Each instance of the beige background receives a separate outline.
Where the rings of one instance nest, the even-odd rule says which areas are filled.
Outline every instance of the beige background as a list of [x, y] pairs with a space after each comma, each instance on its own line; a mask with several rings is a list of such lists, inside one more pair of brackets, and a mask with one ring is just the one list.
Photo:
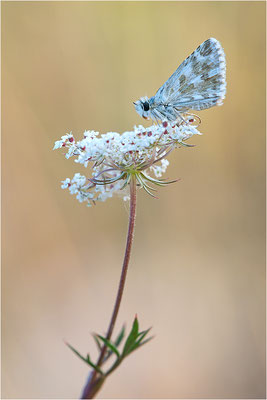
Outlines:
[[70, 130], [79, 138], [85, 129], [123, 132], [144, 121], [136, 114], [132, 102], [145, 94], [152, 96], [176, 68], [201, 42], [210, 37], [220, 40], [226, 52], [228, 92], [224, 106], [201, 112], [203, 136], [190, 140], [198, 146], [190, 149], [182, 148], [172, 153], [167, 178], [182, 178], [181, 182], [159, 191], [160, 200], [154, 200], [139, 191], [137, 225], [132, 258], [117, 329], [126, 321], [129, 329], [136, 311], [142, 328], [153, 326], [154, 340], [126, 360], [104, 386], [99, 398], [263, 398], [265, 394], [265, 4], [261, 2], [140, 2], [136, 3], [4, 2], [2, 6], [2, 90], [3, 202], [2, 335], [2, 398], [78, 398], [89, 369], [65, 347], [64, 338], [85, 354], [88, 350], [95, 358], [96, 352], [90, 332], [104, 333], [111, 313], [122, 261], [127, 227], [128, 207], [117, 197], [88, 210], [61, 188], [59, 181], [85, 169], [52, 149], [55, 140]]

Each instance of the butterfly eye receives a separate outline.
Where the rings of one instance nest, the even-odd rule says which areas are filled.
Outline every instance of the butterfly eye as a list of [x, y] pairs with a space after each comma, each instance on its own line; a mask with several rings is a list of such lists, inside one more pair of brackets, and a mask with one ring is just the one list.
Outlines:
[[144, 111], [148, 111], [149, 109], [149, 104], [147, 101], [143, 103], [143, 107]]

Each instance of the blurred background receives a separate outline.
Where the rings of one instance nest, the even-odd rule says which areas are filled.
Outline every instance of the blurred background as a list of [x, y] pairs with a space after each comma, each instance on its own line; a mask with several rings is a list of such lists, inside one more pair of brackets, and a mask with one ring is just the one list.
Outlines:
[[3, 161], [2, 240], [2, 398], [78, 398], [89, 370], [63, 343], [64, 338], [82, 352], [97, 356], [91, 332], [105, 333], [109, 322], [121, 269], [128, 223], [128, 205], [115, 197], [90, 209], [60, 188], [60, 181], [77, 173], [85, 173], [84, 167], [65, 159], [61, 151], [52, 152], [54, 141], [70, 130], [78, 139], [88, 129], [123, 132], [138, 124], [150, 125], [136, 114], [132, 102], [144, 95], [152, 96], [189, 54], [208, 37], [216, 37], [223, 45], [227, 60], [227, 96], [224, 106], [199, 112], [203, 136], [190, 139], [197, 147], [179, 149], [171, 154], [167, 179], [181, 178], [180, 182], [159, 191], [160, 200], [154, 200], [142, 192], [138, 193], [137, 227], [126, 287], [115, 334], [125, 321], [129, 330], [136, 312], [142, 329], [153, 326], [154, 340], [126, 360], [104, 385], [99, 398], [265, 398], [265, 2], [2, 2], [2, 157]]

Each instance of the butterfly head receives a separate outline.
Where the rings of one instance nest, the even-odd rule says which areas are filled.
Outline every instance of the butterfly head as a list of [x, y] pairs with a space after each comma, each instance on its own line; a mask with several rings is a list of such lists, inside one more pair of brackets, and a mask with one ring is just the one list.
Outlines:
[[148, 97], [144, 97], [139, 100], [133, 103], [135, 107], [136, 110], [140, 116], [146, 119], [149, 119], [150, 115], [150, 105]]

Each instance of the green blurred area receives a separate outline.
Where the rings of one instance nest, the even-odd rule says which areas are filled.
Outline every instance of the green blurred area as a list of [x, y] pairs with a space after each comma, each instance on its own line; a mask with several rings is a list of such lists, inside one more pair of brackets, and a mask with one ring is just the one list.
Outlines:
[[197, 147], [177, 149], [168, 159], [171, 163], [166, 175], [169, 179], [182, 178], [180, 182], [159, 191], [160, 200], [153, 200], [142, 192], [138, 193], [137, 227], [127, 283], [117, 328], [125, 321], [129, 329], [136, 311], [142, 329], [153, 325], [154, 340], [129, 358], [104, 386], [99, 398], [265, 398], [265, 66], [265, 2], [2, 2], [2, 156], [3, 162], [2, 239], [2, 398], [77, 398], [89, 371], [64, 345], [63, 338], [82, 352], [96, 355], [90, 332], [104, 333], [109, 320], [119, 277], [127, 229], [128, 205], [115, 198], [89, 209], [60, 188], [60, 181], [79, 172], [84, 173], [84, 168], [65, 158], [60, 151], [52, 152], [54, 141], [70, 130], [78, 138], [88, 129], [123, 132], [138, 124], [150, 125], [136, 114], [132, 102], [144, 95], [152, 96], [183, 60], [201, 43], [209, 37], [216, 37], [225, 49], [227, 64], [227, 94], [224, 106], [200, 112], [202, 137], [190, 139]]

